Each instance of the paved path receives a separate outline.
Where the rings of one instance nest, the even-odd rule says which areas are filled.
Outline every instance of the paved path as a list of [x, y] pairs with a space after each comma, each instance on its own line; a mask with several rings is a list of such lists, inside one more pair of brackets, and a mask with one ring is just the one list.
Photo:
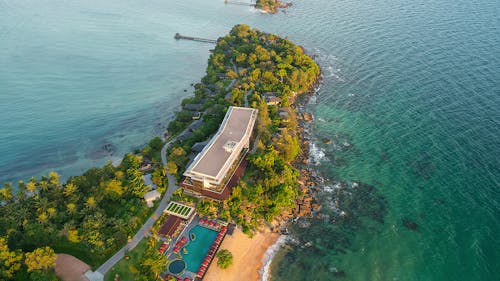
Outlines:
[[[126, 251], [134, 249], [141, 240], [148, 234], [149, 230], [160, 216], [168, 204], [169, 200], [173, 193], [177, 190], [178, 186], [176, 186], [176, 180], [174, 176], [167, 172], [168, 184], [168, 188], [155, 211], [139, 230], [131, 240], [114, 255], [104, 263], [96, 270], [104, 276], [117, 262], [123, 258]], [[167, 163], [166, 156], [166, 151], [171, 144], [176, 141], [176, 137], [163, 146], [161, 153], [162, 162], [165, 168]]]

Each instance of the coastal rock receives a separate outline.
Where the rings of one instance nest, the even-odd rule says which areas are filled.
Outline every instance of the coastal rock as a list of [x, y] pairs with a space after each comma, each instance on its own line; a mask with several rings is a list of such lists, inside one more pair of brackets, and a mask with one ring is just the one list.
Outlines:
[[332, 140], [327, 138], [324, 138], [323, 141], [324, 144], [332, 144]]
[[413, 231], [416, 231], [418, 228], [418, 224], [415, 222], [407, 218], [403, 218], [402, 221], [403, 225], [407, 228]]
[[313, 121], [313, 116], [312, 114], [308, 112], [304, 112], [303, 115], [303, 120], [307, 122], [309, 122]]

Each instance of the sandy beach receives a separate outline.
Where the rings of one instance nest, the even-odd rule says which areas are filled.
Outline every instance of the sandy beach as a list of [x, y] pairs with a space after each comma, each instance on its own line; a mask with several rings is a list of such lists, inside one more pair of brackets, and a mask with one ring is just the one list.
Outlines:
[[228, 249], [233, 255], [233, 264], [228, 268], [224, 270], [217, 267], [217, 258], [213, 261], [204, 278], [207, 281], [218, 281], [222, 280], [229, 281], [239, 281], [243, 280], [248, 281], [252, 281], [259, 280], [260, 275], [259, 270], [263, 267], [262, 259], [267, 249], [276, 242], [279, 237], [279, 234], [268, 232], [260, 232], [252, 238], [250, 238], [239, 229], [235, 229], [233, 236], [226, 236], [220, 248], [221, 249]]

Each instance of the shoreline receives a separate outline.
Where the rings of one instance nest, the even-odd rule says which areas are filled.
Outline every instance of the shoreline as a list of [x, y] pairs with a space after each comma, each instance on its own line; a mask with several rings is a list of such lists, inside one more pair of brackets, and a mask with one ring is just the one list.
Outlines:
[[[308, 213], [302, 215], [296, 212], [291, 220], [284, 217], [278, 217], [270, 226], [259, 232], [251, 239], [238, 228], [233, 236], [227, 236], [220, 248], [227, 249], [233, 253], [234, 259], [233, 264], [228, 269], [224, 270], [217, 267], [215, 259], [204, 278], [205, 281], [231, 280], [236, 281], [243, 280], [268, 281], [271, 276], [271, 265], [276, 255], [283, 246], [287, 243], [288, 235], [282, 234], [287, 231], [286, 226], [290, 223], [303, 216], [310, 216], [312, 212], [318, 210], [317, 206], [311, 205]], [[298, 101], [293, 107], [297, 114], [309, 114], [312, 118], [310, 121], [304, 120], [299, 127], [301, 131], [300, 138], [302, 145], [303, 154], [297, 158], [295, 168], [301, 171], [301, 180], [299, 188], [307, 188], [308, 190], [305, 197], [311, 197], [315, 203], [314, 195], [314, 191], [310, 189], [311, 185], [320, 180], [314, 176], [314, 164], [310, 160], [315, 158], [311, 153], [311, 148], [314, 144], [311, 139], [311, 132], [314, 122], [314, 118], [312, 113], [307, 111], [306, 107], [315, 100], [317, 94], [322, 84], [323, 77], [320, 73], [318, 79], [309, 92], [303, 93]], [[255, 253], [253, 257], [241, 257], [242, 252], [251, 251]], [[252, 268], [257, 269], [252, 271]]]
[[271, 270], [270, 272], [272, 262], [273, 262], [275, 256], [282, 247], [286, 242], [287, 240], [287, 236], [285, 235], [281, 235], [275, 242], [274, 244], [269, 247], [268, 248], [264, 254], [264, 256], [262, 260], [263, 264], [261, 270], [259, 270], [260, 276], [260, 280], [263, 281], [268, 281], [270, 276], [271, 276]]
[[204, 281], [217, 281], [221, 280], [228, 281], [237, 281], [244, 280], [253, 281], [262, 280], [262, 269], [272, 261], [272, 256], [266, 260], [265, 256], [268, 251], [279, 242], [281, 236], [277, 233], [271, 232], [267, 229], [256, 233], [251, 239], [238, 228], [236, 228], [234, 234], [226, 237], [220, 247], [220, 249], [228, 249], [233, 255], [233, 264], [226, 269], [220, 269], [217, 265], [217, 257], [214, 261], [204, 277]]

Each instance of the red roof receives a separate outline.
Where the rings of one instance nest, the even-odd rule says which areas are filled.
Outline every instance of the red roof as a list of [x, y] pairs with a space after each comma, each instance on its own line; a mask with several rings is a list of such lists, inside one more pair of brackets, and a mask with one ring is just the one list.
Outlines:
[[169, 216], [165, 221], [164, 223], [158, 232], [159, 235], [164, 236], [171, 236], [177, 229], [182, 219], [178, 217], [174, 216]]

